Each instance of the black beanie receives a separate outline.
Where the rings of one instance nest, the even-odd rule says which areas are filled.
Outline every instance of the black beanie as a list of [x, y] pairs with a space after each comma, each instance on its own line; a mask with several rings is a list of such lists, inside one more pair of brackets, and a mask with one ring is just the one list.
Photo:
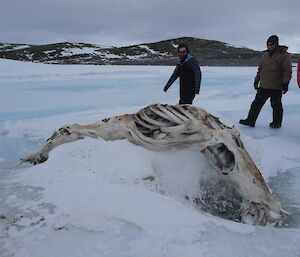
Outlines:
[[267, 41], [267, 45], [269, 43], [273, 44], [277, 46], [279, 45], [279, 39], [277, 35], [273, 35], [269, 37]]

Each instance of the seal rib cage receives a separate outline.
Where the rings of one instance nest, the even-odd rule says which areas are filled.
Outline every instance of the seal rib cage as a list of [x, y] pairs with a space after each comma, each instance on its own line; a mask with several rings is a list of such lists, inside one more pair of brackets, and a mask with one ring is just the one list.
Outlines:
[[144, 135], [150, 137], [154, 135], [152, 134], [156, 131], [155, 130], [151, 130], [143, 126], [136, 122], [135, 123], [137, 130], [144, 134]]
[[190, 120], [188, 118], [182, 115], [173, 108], [169, 106], [167, 106], [166, 109], [173, 113], [175, 115], [180, 119], [185, 122], [185, 121]]
[[141, 142], [147, 146], [147, 148], [148, 148], [152, 149], [151, 148], [153, 142], [151, 143], [146, 141], [145, 138], [148, 138], [143, 135], [144, 134], [137, 132], [139, 131], [131, 131], [130, 134], [133, 140], [129, 140], [132, 142], [138, 145], [142, 143]]
[[183, 108], [178, 108], [182, 106], [180, 106], [169, 106], [171, 107], [184, 117], [188, 118], [186, 119], [191, 119], [186, 115], [184, 110], [181, 109]]
[[190, 110], [187, 110], [180, 105], [176, 105], [178, 106], [175, 106], [180, 112], [191, 120], [195, 120], [195, 116], [188, 111]]
[[164, 119], [163, 121], [162, 118], [160, 120], [156, 120], [152, 118], [151, 118], [142, 110], [139, 112], [141, 117], [143, 120], [148, 122], [148, 123], [162, 127], [166, 127], [174, 125], [168, 121]]
[[149, 106], [149, 109], [153, 112], [158, 116], [160, 116], [160, 117], [165, 119], [166, 120], [171, 121], [169, 116], [160, 110], [159, 111], [156, 107], [158, 106]]
[[156, 125], [153, 125], [146, 121], [142, 119], [139, 113], [133, 115], [134, 119], [135, 122], [139, 124], [139, 125], [148, 129], [152, 131], [153, 130], [159, 129], [160, 127]]
[[183, 121], [180, 119], [173, 113], [167, 109], [165, 109], [167, 108], [163, 109], [163, 112], [167, 115], [168, 115], [170, 121], [175, 122], [177, 124], [183, 124]]

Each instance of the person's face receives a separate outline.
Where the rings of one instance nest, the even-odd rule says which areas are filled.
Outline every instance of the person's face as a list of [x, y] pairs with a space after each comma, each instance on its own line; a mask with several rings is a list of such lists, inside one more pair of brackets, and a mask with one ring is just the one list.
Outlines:
[[180, 59], [186, 59], [184, 58], [188, 55], [187, 51], [188, 50], [184, 47], [178, 49], [178, 54]]
[[277, 46], [273, 43], [267, 43], [267, 48], [271, 53], [276, 47]]

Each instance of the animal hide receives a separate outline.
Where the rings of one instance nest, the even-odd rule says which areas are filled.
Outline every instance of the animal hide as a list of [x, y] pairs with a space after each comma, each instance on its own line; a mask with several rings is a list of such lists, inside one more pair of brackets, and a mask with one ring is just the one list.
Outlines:
[[106, 140], [115, 140], [126, 139], [132, 143], [154, 151], [166, 151], [184, 149], [189, 149], [202, 152], [221, 177], [226, 177], [233, 185], [241, 197], [247, 204], [242, 213], [242, 221], [246, 223], [250, 220], [254, 224], [264, 225], [278, 221], [285, 217], [286, 213], [282, 211], [279, 204], [270, 192], [260, 172], [245, 148], [240, 138], [239, 132], [236, 128], [226, 126], [216, 117], [208, 113], [203, 109], [190, 105], [178, 105], [174, 106], [168, 105], [156, 104], [145, 107], [135, 114], [127, 114], [105, 119], [101, 121], [87, 125], [82, 125], [76, 124], [63, 126], [59, 129], [48, 139], [43, 147], [37, 151], [29, 154], [21, 159], [22, 162], [29, 162], [33, 164], [37, 164], [46, 161], [51, 150], [59, 145], [77, 140], [82, 139], [86, 136], [96, 138], [100, 137]]

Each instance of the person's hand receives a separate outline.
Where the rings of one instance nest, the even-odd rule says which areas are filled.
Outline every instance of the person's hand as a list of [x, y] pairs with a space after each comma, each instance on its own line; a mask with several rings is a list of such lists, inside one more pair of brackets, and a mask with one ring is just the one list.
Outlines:
[[164, 90], [163, 88], [164, 92], [167, 92], [168, 88], [167, 86], [164, 86]]
[[288, 90], [288, 83], [283, 83], [282, 86], [282, 90], [284, 95]]
[[255, 79], [254, 84], [254, 89], [257, 90], [258, 90], [259, 86], [259, 81], [256, 81]]

